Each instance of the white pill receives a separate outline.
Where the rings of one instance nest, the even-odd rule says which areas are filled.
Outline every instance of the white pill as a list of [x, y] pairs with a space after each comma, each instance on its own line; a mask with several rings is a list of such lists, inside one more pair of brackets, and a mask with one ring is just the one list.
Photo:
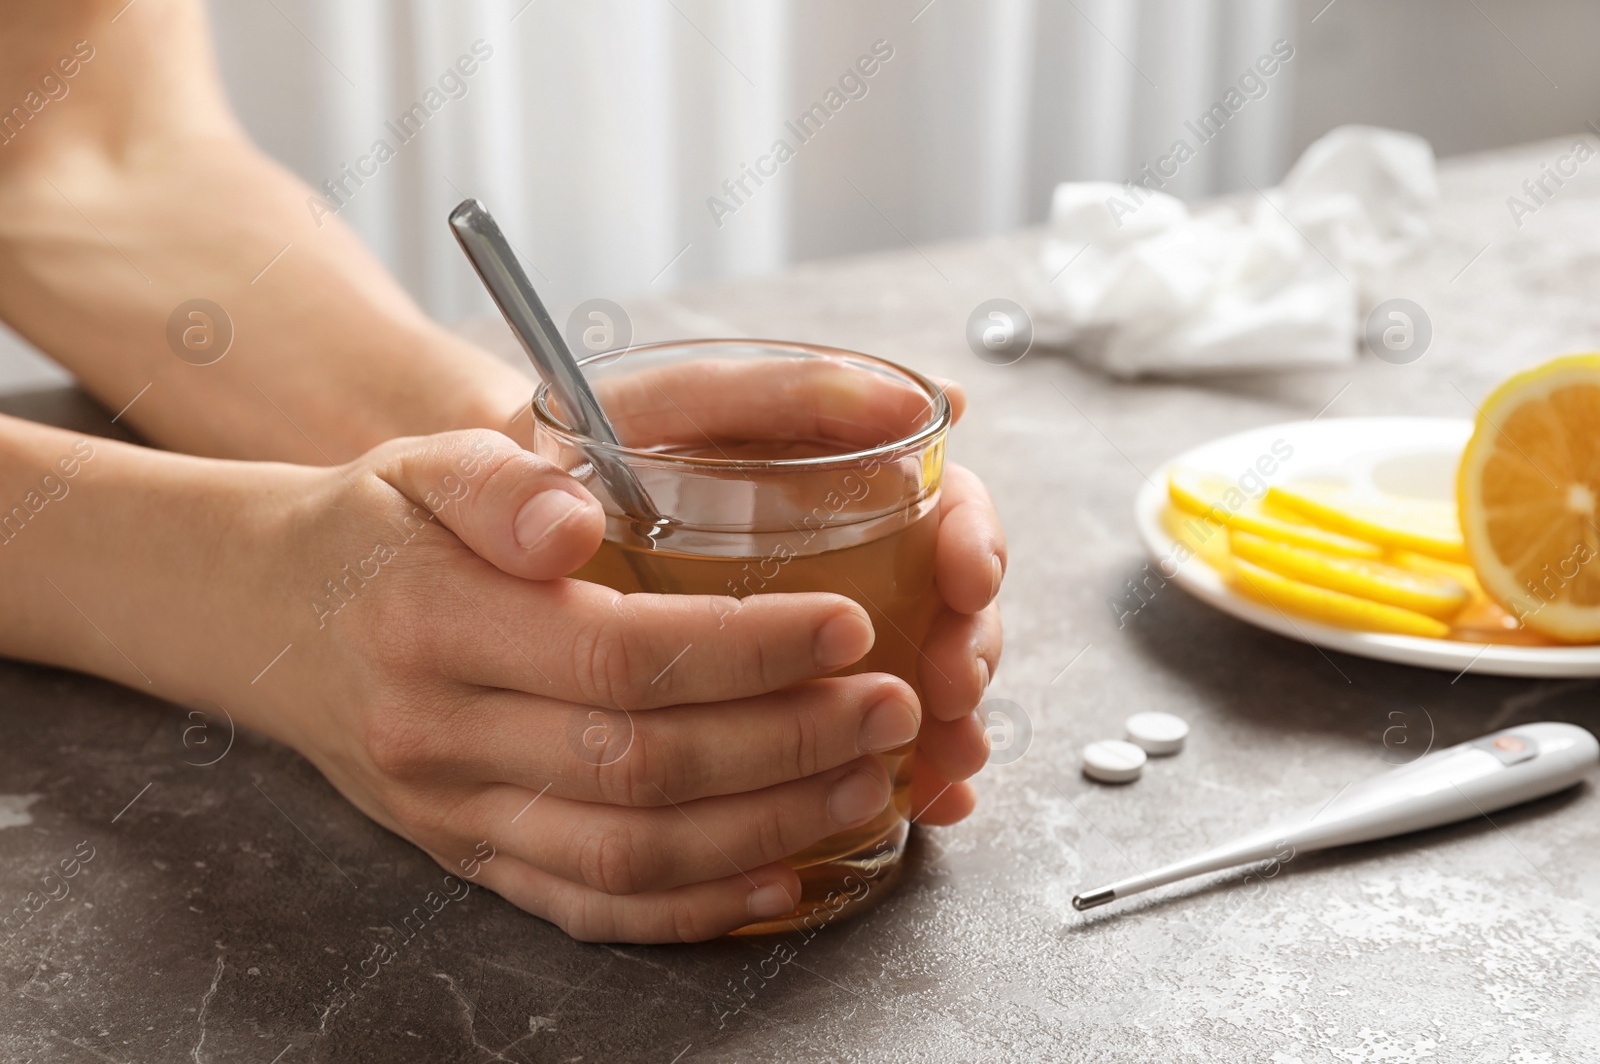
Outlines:
[[1109, 783], [1121, 783], [1133, 781], [1138, 778], [1147, 759], [1144, 750], [1134, 744], [1119, 740], [1103, 740], [1089, 743], [1083, 750], [1083, 773], [1091, 779]]
[[1159, 756], [1176, 754], [1182, 750], [1189, 728], [1182, 718], [1165, 712], [1151, 711], [1134, 714], [1125, 721], [1125, 728], [1128, 739], [1139, 746], [1149, 755]]

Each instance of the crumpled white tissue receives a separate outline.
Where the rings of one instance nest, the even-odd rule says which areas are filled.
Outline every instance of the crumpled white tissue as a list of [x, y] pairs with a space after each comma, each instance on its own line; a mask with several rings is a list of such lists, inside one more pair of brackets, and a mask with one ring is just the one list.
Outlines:
[[1033, 294], [1038, 335], [1069, 347], [1079, 358], [1121, 378], [1340, 364], [1355, 358], [1361, 309], [1377, 295], [1372, 289], [1392, 264], [1412, 251], [1428, 232], [1426, 213], [1438, 196], [1432, 148], [1419, 136], [1369, 127], [1345, 125], [1310, 145], [1280, 185], [1254, 197], [1245, 209], [1220, 203], [1192, 213], [1175, 197], [1143, 187], [1102, 183], [1064, 183], [1056, 187]]

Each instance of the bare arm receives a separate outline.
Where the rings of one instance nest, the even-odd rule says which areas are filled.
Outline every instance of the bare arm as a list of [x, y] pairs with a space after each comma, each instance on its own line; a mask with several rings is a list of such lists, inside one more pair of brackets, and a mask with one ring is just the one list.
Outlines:
[[[115, 412], [139, 396], [122, 419], [155, 444], [197, 454], [326, 464], [344, 461], [389, 438], [473, 426], [503, 427], [530, 390], [527, 378], [429, 321], [339, 218], [308, 209], [312, 190], [259, 152], [240, 131], [222, 96], [199, 0], [66, 0], [44, 4], [7, 0], [0, 9], [0, 106], [22, 109], [0, 124], [0, 317], [75, 374], [84, 387]], [[168, 341], [168, 320], [179, 305], [196, 298], [211, 299], [231, 318], [234, 337], [226, 356], [206, 366], [207, 352], [180, 359]]]

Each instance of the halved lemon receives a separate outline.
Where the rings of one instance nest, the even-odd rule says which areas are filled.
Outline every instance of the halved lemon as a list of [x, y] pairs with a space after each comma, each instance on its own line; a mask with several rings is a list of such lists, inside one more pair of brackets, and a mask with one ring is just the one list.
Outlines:
[[[1354, 557], [1379, 558], [1383, 552], [1378, 545], [1327, 531], [1296, 517], [1272, 510], [1251, 498], [1228, 478], [1191, 469], [1173, 468], [1168, 477], [1169, 496], [1175, 506], [1205, 521], [1213, 521], [1227, 528], [1310, 549]], [[1194, 533], [1209, 538], [1209, 531], [1203, 523]]]
[[1600, 641], [1600, 404], [1600, 354], [1582, 354], [1557, 359], [1506, 380], [1484, 401], [1458, 473], [1458, 502], [1467, 550], [1484, 589], [1527, 627], [1567, 642]]
[[1421, 572], [1367, 559], [1341, 558], [1272, 541], [1235, 530], [1230, 533], [1230, 546], [1236, 558], [1294, 580], [1357, 597], [1421, 613], [1442, 620], [1449, 620], [1470, 600], [1471, 592], [1461, 582], [1439, 572]]
[[1456, 505], [1446, 501], [1398, 497], [1315, 483], [1300, 483], [1268, 488], [1267, 501], [1294, 511], [1328, 531], [1376, 543], [1389, 549], [1410, 551], [1460, 563], [1467, 560]]
[[1403, 634], [1442, 639], [1450, 633], [1449, 626], [1436, 619], [1417, 612], [1301, 582], [1235, 558], [1233, 565], [1237, 590], [1277, 607], [1284, 612], [1327, 624], [1372, 632]]

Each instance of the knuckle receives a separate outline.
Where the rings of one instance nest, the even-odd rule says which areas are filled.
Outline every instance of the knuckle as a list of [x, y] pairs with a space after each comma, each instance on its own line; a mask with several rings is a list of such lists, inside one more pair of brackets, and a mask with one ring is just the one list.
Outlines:
[[398, 779], [414, 778], [434, 762], [434, 740], [432, 729], [422, 717], [403, 708], [387, 706], [367, 717], [362, 734], [363, 746], [372, 765], [383, 775]]
[[552, 904], [549, 917], [562, 931], [575, 940], [585, 942], [603, 941], [605, 937], [599, 930], [601, 922], [595, 918], [591, 903], [581, 898], [562, 898]]
[[432, 787], [403, 786], [386, 788], [380, 791], [379, 798], [391, 819], [407, 831], [412, 841], [421, 846], [447, 870], [460, 874], [442, 854], [454, 851], [460, 844], [455, 829], [457, 825], [468, 822], [471, 812], [464, 808], [463, 800], [453, 800], [448, 793]]
[[743, 606], [744, 600], [738, 597], [729, 595], [712, 595], [706, 597], [709, 613], [717, 621], [716, 632], [723, 632], [731, 623], [738, 623], [737, 617]]
[[754, 813], [750, 827], [750, 837], [754, 839], [758, 850], [760, 863], [778, 860], [802, 849], [809, 841], [799, 837], [797, 818], [785, 816], [776, 808], [766, 807]]
[[431, 447], [431, 456], [438, 464], [455, 468], [468, 475], [476, 475], [486, 464], [492, 470], [522, 451], [521, 447], [502, 432], [485, 428], [469, 428], [448, 431], [424, 438]]
[[784, 740], [784, 761], [792, 779], [801, 779], [815, 774], [819, 769], [821, 761], [820, 750], [822, 724], [813, 708], [808, 706], [801, 706], [789, 717]]
[[426, 446], [426, 437], [416, 436], [400, 436], [381, 442], [344, 467], [369, 466], [381, 469], [402, 464], [411, 459]]
[[699, 911], [691, 904], [685, 901], [675, 901], [670, 904], [668, 919], [673, 929], [673, 933], [677, 940], [683, 942], [698, 942], [714, 936], [716, 931], [706, 926]]
[[594, 766], [595, 775], [592, 781], [600, 800], [606, 804], [632, 807], [658, 805], [663, 794], [655, 777], [656, 752], [652, 747], [656, 740], [646, 738], [641, 729], [634, 732], [626, 753], [616, 760]]
[[486, 487], [503, 476], [525, 481], [534, 477], [549, 477], [579, 483], [557, 465], [546, 458], [521, 448], [508, 438], [498, 433], [485, 431], [482, 439], [474, 442], [473, 455], [481, 457], [474, 470], [479, 474], [488, 473], [483, 483]]
[[636, 666], [641, 659], [639, 637], [631, 624], [622, 614], [613, 615], [580, 629], [575, 657], [582, 689], [599, 703], [625, 710], [644, 708], [645, 698]]
[[600, 929], [605, 925], [593, 918], [585, 911], [561, 926], [568, 936], [578, 942], [591, 943], [602, 943], [610, 941], [617, 937], [613, 934], [606, 934]]
[[797, 644], [792, 640], [798, 613], [790, 603], [773, 603], [770, 596], [753, 596], [741, 601], [738, 611], [721, 614], [718, 628], [705, 634], [709, 649], [723, 665], [726, 686], [747, 692], [772, 691], [793, 682], [809, 663], [796, 667]]
[[607, 895], [622, 895], [635, 894], [642, 890], [647, 879], [648, 862], [639, 840], [626, 820], [618, 819], [589, 831], [580, 845], [578, 856], [578, 873], [586, 885]]
[[782, 657], [771, 654], [765, 640], [759, 637], [750, 640], [748, 655], [748, 666], [751, 676], [762, 690], [770, 689], [783, 681]]

